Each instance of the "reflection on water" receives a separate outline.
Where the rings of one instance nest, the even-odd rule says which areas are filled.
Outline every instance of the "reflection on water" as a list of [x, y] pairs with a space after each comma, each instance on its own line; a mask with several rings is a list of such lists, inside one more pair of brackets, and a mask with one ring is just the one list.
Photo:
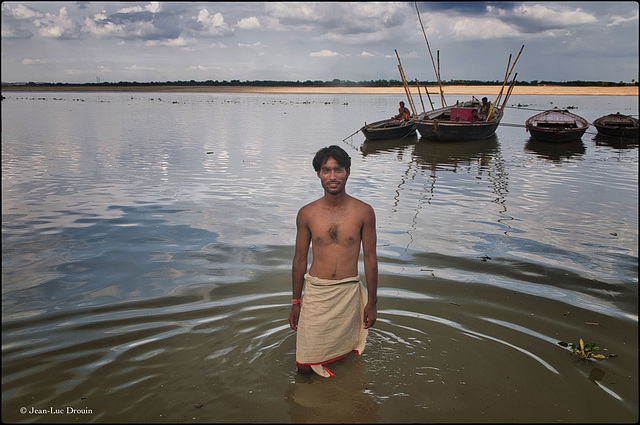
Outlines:
[[415, 133], [401, 139], [391, 139], [375, 141], [372, 141], [365, 139], [360, 148], [363, 156], [379, 154], [402, 151], [408, 147], [416, 143], [418, 139], [417, 135]]
[[572, 158], [576, 159], [585, 154], [586, 148], [581, 140], [560, 143], [555, 143], [542, 141], [532, 138], [531, 137], [525, 146], [525, 151], [537, 154], [540, 157], [556, 162], [562, 162]]
[[414, 153], [414, 157], [417, 163], [424, 167], [434, 172], [439, 168], [445, 170], [456, 172], [458, 168], [471, 165], [471, 162], [477, 162], [479, 171], [486, 167], [496, 154], [498, 150], [498, 137], [494, 134], [493, 136], [480, 140], [451, 143], [438, 142], [424, 139], [416, 146]]
[[638, 147], [639, 138], [626, 138], [606, 136], [601, 135], [597, 134], [594, 138], [595, 143], [599, 146], [609, 146], [618, 149], [633, 149]]
[[[348, 191], [374, 206], [377, 216], [379, 267], [379, 318], [362, 356], [350, 355], [331, 366], [336, 379], [295, 374], [295, 334], [287, 324], [296, 211], [322, 194], [310, 161], [316, 150], [358, 130], [354, 123], [370, 122], [397, 109], [397, 96], [309, 95], [60, 93], [29, 96], [9, 94], [2, 108], [2, 273], [3, 339], [2, 413], [4, 422], [368, 422], [636, 422], [638, 415], [638, 238], [638, 143], [615, 144], [586, 136], [577, 144], [554, 145], [530, 140], [523, 128], [500, 127], [494, 137], [471, 142], [440, 143], [416, 137], [370, 143], [354, 135], [343, 142], [353, 159]], [[585, 119], [596, 119], [611, 102], [627, 114], [638, 114], [636, 98], [572, 97], [565, 102], [579, 107]], [[559, 341], [579, 342], [580, 337], [618, 355], [600, 362], [579, 362]], [[509, 108], [504, 120], [522, 123], [529, 112]], [[525, 104], [560, 102], [557, 98], [521, 97], [513, 100]], [[73, 415], [48, 413], [47, 408], [77, 410]]]
[[361, 356], [351, 355], [331, 365], [332, 370], [336, 375], [335, 379], [323, 382], [322, 378], [311, 375], [298, 375], [288, 387], [284, 397], [290, 405], [289, 414], [293, 423], [304, 423], [308, 422], [321, 423], [375, 423], [379, 422], [378, 410], [379, 406], [371, 395], [371, 391], [366, 376], [367, 364]]

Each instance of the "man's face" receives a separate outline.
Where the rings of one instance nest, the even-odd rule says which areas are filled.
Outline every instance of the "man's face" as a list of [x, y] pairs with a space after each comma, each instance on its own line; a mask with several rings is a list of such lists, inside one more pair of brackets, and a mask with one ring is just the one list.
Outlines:
[[339, 165], [337, 161], [331, 157], [321, 166], [318, 176], [320, 178], [322, 186], [327, 193], [332, 194], [337, 194], [344, 191], [350, 171]]

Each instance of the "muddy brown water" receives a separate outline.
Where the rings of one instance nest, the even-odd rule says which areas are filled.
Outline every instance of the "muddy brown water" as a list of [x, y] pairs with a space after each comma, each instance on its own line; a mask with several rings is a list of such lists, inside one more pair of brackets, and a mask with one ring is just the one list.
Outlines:
[[[366, 142], [360, 133], [343, 140], [364, 124], [393, 115], [400, 95], [185, 93], [6, 93], [2, 105], [2, 417], [4, 422], [161, 422], [279, 422], [637, 422], [638, 414], [638, 141], [600, 140], [592, 127], [580, 142], [556, 145], [531, 140], [522, 125], [527, 117], [551, 106], [568, 107], [589, 121], [610, 113], [638, 114], [638, 98], [631, 96], [513, 96], [504, 117], [496, 136], [482, 141], [444, 144], [413, 137], [387, 142]], [[351, 355], [332, 365], [334, 379], [295, 374], [295, 335], [287, 323], [291, 294], [290, 272], [297, 210], [322, 194], [310, 161], [316, 150], [330, 144], [341, 144], [353, 158], [347, 192], [371, 204], [377, 213], [379, 270], [379, 317], [362, 356]], [[618, 356], [599, 361], [582, 361], [558, 342], [578, 343], [580, 337]]]

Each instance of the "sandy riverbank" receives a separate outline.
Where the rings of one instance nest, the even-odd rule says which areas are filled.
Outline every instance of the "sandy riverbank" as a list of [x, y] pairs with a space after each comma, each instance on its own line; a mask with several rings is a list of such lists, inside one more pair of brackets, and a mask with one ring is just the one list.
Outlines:
[[[108, 91], [117, 92], [227, 92], [250, 93], [285, 93], [320, 94], [405, 94], [403, 87], [274, 87], [252, 86], [176, 86], [167, 85], [147, 86], [81, 86], [45, 86], [41, 87], [27, 86], [2, 86], [2, 92], [17, 91], [55, 91], [78, 92]], [[515, 86], [512, 95], [578, 95], [639, 96], [639, 88], [635, 86], [613, 87], [586, 87], [554, 86], [549, 85], [545, 86]], [[500, 92], [501, 86], [484, 86], [444, 86], [444, 94], [489, 95], [496, 95]], [[438, 93], [438, 86], [428, 86], [429, 94]], [[417, 95], [417, 89], [412, 86], [412, 92]], [[425, 87], [420, 87], [423, 95]]]

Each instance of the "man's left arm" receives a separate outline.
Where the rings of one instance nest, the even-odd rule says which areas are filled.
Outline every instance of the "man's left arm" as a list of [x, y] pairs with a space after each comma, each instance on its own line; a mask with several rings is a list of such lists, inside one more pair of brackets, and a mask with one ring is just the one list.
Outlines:
[[364, 312], [364, 328], [367, 329], [373, 326], [377, 318], [377, 295], [378, 273], [378, 263], [376, 249], [377, 240], [375, 212], [369, 205], [364, 215], [362, 233], [362, 242], [366, 283], [367, 287], [368, 299]]

